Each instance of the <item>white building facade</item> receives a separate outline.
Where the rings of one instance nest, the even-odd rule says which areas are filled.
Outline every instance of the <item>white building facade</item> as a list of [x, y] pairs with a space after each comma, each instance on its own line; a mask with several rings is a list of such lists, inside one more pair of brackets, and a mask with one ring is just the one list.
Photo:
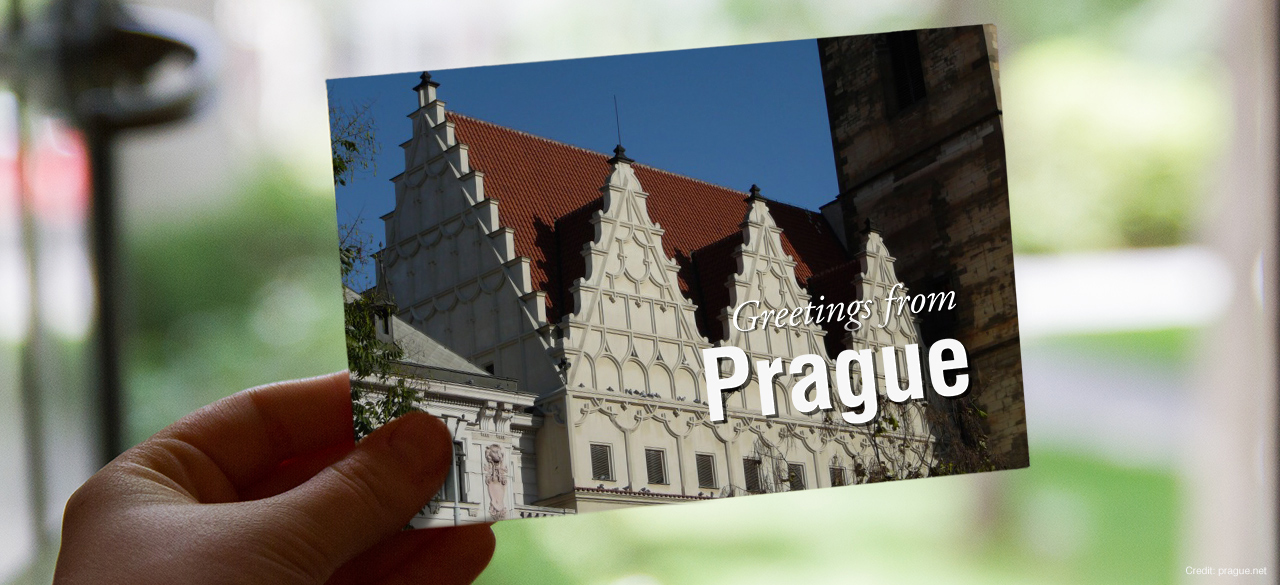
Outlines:
[[[844, 251], [818, 214], [707, 184], [635, 164], [619, 146], [611, 158], [447, 112], [429, 75], [424, 74], [413, 119], [413, 137], [404, 144], [406, 171], [395, 178], [396, 208], [384, 217], [387, 247], [379, 254], [379, 283], [397, 305], [398, 317], [475, 365], [477, 371], [515, 380], [518, 398], [474, 400], [512, 405], [509, 410], [490, 408], [479, 415], [478, 433], [491, 433], [515, 453], [533, 453], [532, 460], [519, 466], [526, 505], [582, 511], [851, 484], [877, 479], [927, 475], [934, 453], [922, 403], [881, 403], [881, 417], [866, 426], [843, 422], [839, 408], [807, 414], [792, 410], [791, 389], [799, 377], [782, 375], [771, 390], [778, 413], [765, 416], [755, 375], [744, 389], [726, 395], [727, 422], [710, 422], [701, 350], [727, 344], [743, 349], [752, 362], [814, 354], [833, 376], [832, 349], [879, 349], [919, 344], [918, 326], [909, 316], [882, 318], [882, 306], [854, 333], [803, 323], [741, 331], [732, 325], [733, 308], [748, 303], [740, 316], [822, 302], [800, 282], [827, 283], [833, 298], [882, 298], [897, 284], [892, 258], [875, 230], [864, 230], [857, 249]], [[689, 215], [736, 213], [709, 228], [671, 213], [685, 205]], [[658, 212], [668, 214], [668, 229], [653, 220]], [[884, 395], [884, 372], [877, 371], [877, 393]], [[641, 174], [654, 186], [651, 195], [641, 183]], [[827, 240], [839, 249], [822, 250]]]
[[395, 317], [377, 321], [378, 337], [384, 341], [394, 341], [406, 354], [386, 377], [352, 378], [353, 385], [359, 389], [364, 400], [374, 403], [399, 384], [415, 392], [414, 408], [438, 417], [444, 422], [452, 437], [454, 458], [444, 485], [427, 506], [410, 521], [415, 528], [490, 522], [506, 519], [562, 515], [574, 511], [533, 505], [540, 498], [537, 489], [535, 439], [543, 418], [532, 409], [535, 397], [519, 390], [515, 380], [496, 377], [476, 367]]

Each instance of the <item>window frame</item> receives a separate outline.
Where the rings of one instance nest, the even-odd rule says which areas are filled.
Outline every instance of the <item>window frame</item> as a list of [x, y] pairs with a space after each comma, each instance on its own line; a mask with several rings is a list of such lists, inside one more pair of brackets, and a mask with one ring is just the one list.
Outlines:
[[[762, 484], [763, 477], [761, 471], [763, 466], [763, 462], [761, 458], [743, 457], [744, 487], [749, 494], [758, 494], [765, 493]], [[755, 489], [751, 488], [751, 481], [752, 474], [747, 470], [754, 469]], [[748, 466], [749, 463], [753, 465]]]
[[[788, 491], [802, 491], [808, 488], [805, 479], [805, 467], [803, 463], [799, 463], [787, 462], [788, 478]], [[799, 483], [799, 489], [795, 486]]]
[[467, 445], [465, 440], [459, 439], [452, 442], [453, 449], [450, 464], [444, 481], [437, 493], [438, 498], [445, 502], [451, 502], [469, 503], [466, 482]]
[[[720, 489], [717, 476], [715, 462], [715, 455], [712, 453], [699, 453], [695, 452], [695, 470], [697, 475], [698, 487], [705, 489]], [[705, 457], [709, 460], [710, 485], [703, 484], [702, 468], [699, 464], [700, 458]]]
[[844, 467], [840, 466], [829, 466], [829, 470], [831, 474], [831, 487], [843, 487], [849, 485], [848, 476]]
[[[592, 442], [589, 445], [589, 455], [592, 481], [617, 481], [616, 476], [615, 468], [612, 457], [612, 445], [608, 443]], [[597, 476], [595, 465], [595, 447], [600, 447], [604, 449], [604, 458], [607, 468], [607, 477], [601, 477]]]
[[[647, 484], [652, 485], [671, 485], [670, 476], [666, 460], [666, 450], [660, 448], [644, 447], [646, 476]], [[661, 473], [661, 477], [662, 481], [654, 481], [650, 473], [650, 453], [656, 454]]]

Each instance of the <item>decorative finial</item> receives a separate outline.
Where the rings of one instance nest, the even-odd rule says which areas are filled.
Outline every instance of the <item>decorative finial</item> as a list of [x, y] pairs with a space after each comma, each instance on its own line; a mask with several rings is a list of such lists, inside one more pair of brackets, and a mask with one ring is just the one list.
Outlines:
[[420, 83], [413, 88], [414, 91], [420, 91], [429, 85], [433, 87], [438, 87], [440, 83], [432, 81], [432, 77], [429, 72], [423, 71], [420, 76]]
[[756, 184], [752, 184], [749, 190], [749, 195], [746, 199], [747, 202], [753, 202], [757, 200], [765, 200], [760, 194], [761, 190]]
[[635, 161], [625, 155], [625, 148], [618, 144], [614, 150], [614, 156], [607, 161], [613, 165], [619, 162], [624, 162], [629, 164], [635, 162]]
[[868, 233], [873, 232], [880, 233], [880, 229], [870, 216], [865, 219], [863, 233]]
[[622, 139], [620, 127], [620, 117], [617, 99], [616, 94], [612, 97], [614, 98], [615, 114], [615, 119], [617, 132], [618, 144], [620, 146]]

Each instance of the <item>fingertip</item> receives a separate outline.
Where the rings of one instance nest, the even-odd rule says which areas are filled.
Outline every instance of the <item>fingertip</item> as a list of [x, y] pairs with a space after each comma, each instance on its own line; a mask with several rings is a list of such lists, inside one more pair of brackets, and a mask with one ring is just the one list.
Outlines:
[[345, 396], [350, 394], [351, 378], [348, 369], [338, 371], [299, 380], [297, 382], [302, 385], [306, 385], [315, 384], [329, 386], [337, 391], [341, 391]]
[[336, 564], [352, 558], [390, 535], [395, 534], [424, 506], [445, 481], [452, 458], [452, 441], [445, 425], [437, 418], [421, 412], [412, 412], [383, 425], [359, 442], [345, 456], [295, 488], [278, 496], [292, 505], [286, 509], [309, 516], [313, 521], [308, 532], [297, 536], [319, 542]]
[[471, 524], [454, 527], [442, 527], [402, 531], [392, 535], [339, 568], [328, 581], [328, 585], [343, 585], [351, 583], [469, 583], [475, 580], [490, 562], [497, 542], [489, 524]]
[[[484, 564], [487, 564], [496, 549], [496, 537], [492, 529], [492, 523], [483, 523], [452, 528], [457, 531], [453, 536], [458, 539], [471, 543], [478, 550], [487, 551], [487, 555], [484, 558]], [[443, 530], [450, 530], [450, 528], [444, 528]]]
[[496, 549], [496, 538], [488, 523], [414, 530], [422, 535], [417, 538], [419, 554], [402, 564], [395, 575], [406, 582], [457, 583], [472, 583], [490, 563]]
[[412, 476], [415, 482], [421, 482], [438, 475], [442, 468], [446, 470], [452, 457], [452, 438], [447, 428], [441, 420], [429, 414], [420, 412], [410, 412], [386, 425], [387, 443], [397, 459]]

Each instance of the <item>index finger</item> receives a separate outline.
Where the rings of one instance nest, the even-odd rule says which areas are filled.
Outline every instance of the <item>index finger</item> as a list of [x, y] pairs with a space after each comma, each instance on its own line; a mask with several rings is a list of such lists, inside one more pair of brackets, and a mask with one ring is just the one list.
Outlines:
[[349, 374], [344, 371], [319, 377], [276, 383], [245, 390], [200, 409], [158, 433], [151, 441], [177, 441], [191, 447], [209, 459], [238, 491], [252, 484], [286, 460], [319, 450], [354, 443]]

